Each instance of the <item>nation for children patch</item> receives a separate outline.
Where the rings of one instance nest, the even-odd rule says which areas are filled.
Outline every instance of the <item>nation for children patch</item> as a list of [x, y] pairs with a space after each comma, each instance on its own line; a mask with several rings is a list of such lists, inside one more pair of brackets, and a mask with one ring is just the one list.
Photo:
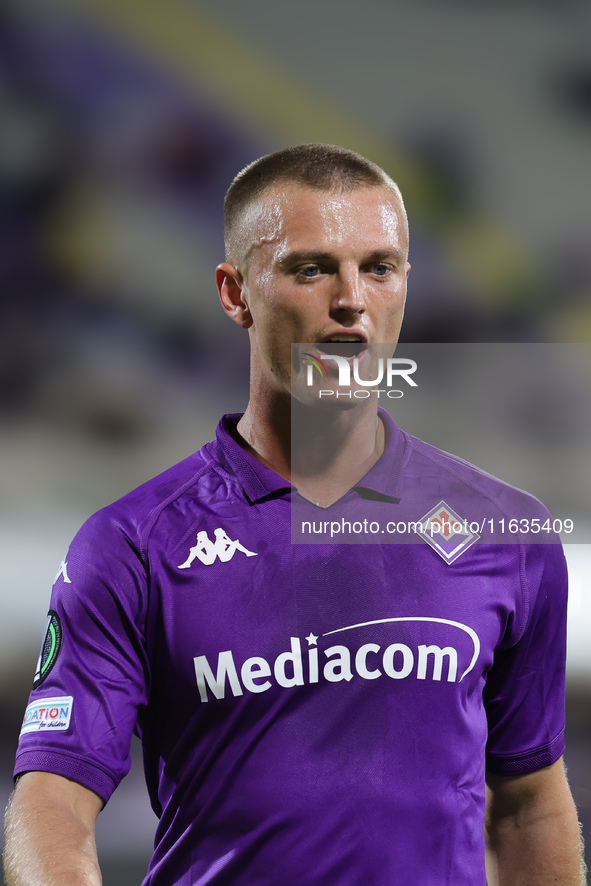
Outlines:
[[45, 631], [37, 664], [33, 684], [33, 689], [36, 689], [47, 677], [54, 665], [59, 655], [62, 644], [63, 632], [61, 622], [59, 617], [55, 611], [51, 610], [48, 613]]
[[51, 731], [64, 731], [69, 728], [73, 703], [73, 696], [63, 696], [40, 699], [31, 702], [26, 709], [20, 735], [32, 732]]

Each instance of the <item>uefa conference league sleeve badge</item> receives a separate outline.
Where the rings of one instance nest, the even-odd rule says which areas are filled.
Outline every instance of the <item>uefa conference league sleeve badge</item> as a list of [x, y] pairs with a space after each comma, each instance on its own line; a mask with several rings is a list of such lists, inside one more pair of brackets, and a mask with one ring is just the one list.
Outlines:
[[48, 675], [52, 669], [59, 655], [62, 644], [63, 633], [61, 621], [57, 613], [53, 610], [49, 610], [46, 623], [45, 631], [37, 664], [33, 684], [33, 689], [38, 688]]

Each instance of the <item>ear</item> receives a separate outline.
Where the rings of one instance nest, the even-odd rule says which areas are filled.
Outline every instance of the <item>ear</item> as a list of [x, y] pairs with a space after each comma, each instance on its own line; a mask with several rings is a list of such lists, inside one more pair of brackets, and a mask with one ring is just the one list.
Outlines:
[[253, 322], [245, 296], [243, 278], [237, 268], [227, 262], [223, 262], [216, 267], [216, 282], [222, 307], [228, 316], [241, 327], [246, 328], [251, 327]]

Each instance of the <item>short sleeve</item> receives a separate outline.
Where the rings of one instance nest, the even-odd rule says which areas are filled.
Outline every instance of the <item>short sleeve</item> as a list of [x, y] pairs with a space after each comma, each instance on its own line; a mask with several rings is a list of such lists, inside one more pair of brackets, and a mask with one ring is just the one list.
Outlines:
[[523, 616], [516, 641], [513, 637], [498, 648], [485, 688], [484, 697], [488, 721], [487, 768], [491, 773], [506, 776], [523, 774], [553, 764], [564, 753], [567, 589], [567, 571], [562, 545], [558, 544], [534, 544], [526, 547], [522, 556]]
[[14, 775], [31, 770], [49, 771], [72, 779], [95, 791], [106, 801], [129, 769], [131, 737], [149, 692], [149, 670], [145, 647], [146, 570], [132, 528], [112, 510], [106, 509], [93, 516], [82, 528], [72, 543], [53, 586], [51, 604], [32, 691], [22, 726]]

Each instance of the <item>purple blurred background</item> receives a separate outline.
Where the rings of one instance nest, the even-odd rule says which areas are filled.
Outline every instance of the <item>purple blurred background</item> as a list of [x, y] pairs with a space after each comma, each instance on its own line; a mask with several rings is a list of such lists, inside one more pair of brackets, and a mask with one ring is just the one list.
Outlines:
[[[411, 223], [411, 276], [404, 336], [405, 342], [577, 342], [560, 381], [533, 371], [523, 398], [498, 385], [498, 444], [481, 450], [464, 424], [459, 454], [490, 469], [495, 448], [511, 454], [518, 438], [529, 489], [543, 498], [557, 488], [574, 450], [583, 465], [591, 449], [589, 394], [591, 339], [591, 67], [589, 49], [591, 9], [583, 0], [367, 0], [363, 3], [303, 0], [291, 7], [267, 0], [191, 2], [187, 0], [5, 0], [0, 6], [0, 412], [1, 691], [5, 714], [0, 735], [3, 794], [9, 795], [11, 760], [41, 637], [51, 584], [69, 540], [86, 516], [210, 440], [220, 413], [242, 409], [247, 399], [247, 336], [225, 318], [217, 302], [213, 270], [222, 257], [221, 205], [229, 181], [241, 167], [264, 152], [304, 141], [327, 141], [360, 150], [385, 167], [403, 188]], [[567, 551], [573, 578], [569, 680], [569, 768], [581, 816], [591, 831], [591, 549], [584, 543]], [[106, 885], [140, 883], [154, 828], [138, 763], [100, 818], [99, 836]], [[421, 433], [434, 444], [453, 447], [453, 422], [432, 402], [421, 419]], [[591, 472], [582, 470], [576, 494], [562, 502], [590, 524]], [[520, 486], [513, 459], [507, 458], [508, 479]]]

